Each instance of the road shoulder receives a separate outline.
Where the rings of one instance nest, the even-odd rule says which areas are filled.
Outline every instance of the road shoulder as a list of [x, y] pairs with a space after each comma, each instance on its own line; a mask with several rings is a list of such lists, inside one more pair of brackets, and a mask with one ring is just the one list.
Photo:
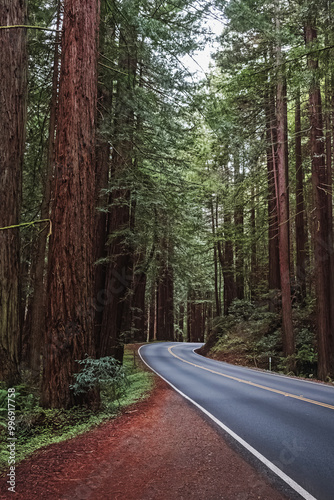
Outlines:
[[[167, 500], [174, 499], [209, 500], [282, 500], [287, 498], [270, 484], [269, 479], [259, 472], [223, 439], [221, 433], [202, 417], [197, 410], [190, 405], [164, 382], [157, 378], [154, 390], [149, 398], [130, 407], [122, 416], [70, 441], [50, 446], [41, 450], [17, 467], [17, 490], [22, 500], [55, 498], [66, 500], [102, 499], [123, 500]], [[3, 486], [0, 491], [4, 493]]]

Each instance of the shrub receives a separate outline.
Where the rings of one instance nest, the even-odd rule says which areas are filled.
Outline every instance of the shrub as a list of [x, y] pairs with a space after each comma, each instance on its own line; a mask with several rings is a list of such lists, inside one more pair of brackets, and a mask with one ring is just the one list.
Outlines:
[[96, 389], [104, 391], [113, 401], [118, 400], [124, 394], [127, 384], [127, 378], [125, 368], [111, 356], [98, 359], [93, 359], [89, 357], [83, 360], [76, 360], [82, 367], [79, 373], [74, 374], [75, 383], [70, 387], [76, 395], [85, 393], [91, 390]]
[[237, 299], [232, 302], [232, 303], [229, 308], [229, 314], [237, 319], [241, 319], [246, 321], [250, 319], [255, 310], [255, 306], [250, 301]]

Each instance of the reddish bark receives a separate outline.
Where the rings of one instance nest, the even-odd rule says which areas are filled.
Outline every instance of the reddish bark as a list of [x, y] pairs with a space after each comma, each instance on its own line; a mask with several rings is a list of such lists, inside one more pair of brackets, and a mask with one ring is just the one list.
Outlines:
[[[98, 207], [102, 206], [107, 204], [107, 196], [102, 194], [102, 189], [106, 189], [108, 185], [108, 181], [110, 162], [110, 144], [101, 137], [97, 137], [96, 160], [96, 181], [95, 204], [96, 210], [95, 214], [94, 233], [94, 248], [95, 252], [94, 259], [94, 288], [95, 310], [94, 333], [96, 352], [99, 356], [101, 328], [104, 307], [108, 301], [108, 294], [105, 289], [106, 269], [105, 263], [98, 263], [99, 259], [105, 259], [107, 254], [106, 249], [107, 221], [107, 214], [103, 211], [98, 211]], [[102, 96], [100, 90], [100, 98], [104, 100]]]
[[269, 290], [280, 289], [281, 285], [280, 280], [279, 255], [278, 242], [278, 224], [277, 201], [276, 195], [277, 175], [277, 127], [275, 115], [275, 103], [272, 95], [268, 93], [266, 108], [266, 127], [267, 149], [267, 161], [268, 183], [268, 220], [269, 224], [268, 235], [269, 265], [269, 273], [268, 278]]
[[136, 342], [141, 342], [146, 341], [147, 336], [146, 329], [146, 307], [145, 303], [146, 281], [146, 271], [138, 269], [134, 276], [134, 289], [131, 306], [132, 310], [132, 317], [133, 337]]
[[[25, 323], [26, 340], [30, 350], [29, 355], [28, 363], [35, 379], [39, 379], [41, 361], [43, 333], [45, 330], [46, 306], [46, 282], [45, 277], [47, 240], [49, 229], [48, 222], [39, 235], [36, 249], [33, 256], [32, 273], [33, 280], [32, 285], [33, 293], [28, 305], [27, 317]], [[40, 219], [44, 220], [49, 218], [51, 191], [51, 185], [54, 168], [55, 140], [58, 94], [59, 66], [59, 51], [60, 33], [57, 32], [55, 38], [54, 61], [52, 83], [52, 90], [50, 104], [49, 133], [46, 171], [45, 173], [43, 198], [41, 206]], [[56, 26], [59, 31], [60, 25], [60, 3], [58, 3], [57, 22]]]
[[48, 307], [45, 343], [41, 403], [48, 407], [69, 407], [78, 402], [68, 387], [73, 380], [73, 373], [79, 369], [76, 360], [83, 359], [86, 354], [94, 355], [93, 329], [94, 311], [91, 302], [93, 294], [93, 234], [95, 179], [95, 117], [97, 97], [97, 40], [99, 9], [98, 0], [65, 0], [62, 42], [61, 68], [59, 88], [59, 106], [56, 145], [56, 163], [52, 189], [53, 199], [51, 215], [52, 225], [52, 234], [50, 241], [48, 275]]
[[254, 186], [252, 184], [251, 191], [251, 199], [252, 197], [251, 206], [250, 216], [251, 236], [251, 271], [250, 278], [251, 298], [253, 301], [256, 297], [257, 273], [257, 256], [256, 233], [256, 223], [255, 200], [255, 196], [256, 198]]
[[100, 356], [112, 356], [122, 362], [123, 356], [123, 344], [129, 334], [131, 327], [130, 315], [133, 274], [133, 249], [129, 241], [129, 235], [133, 231], [134, 219], [134, 206], [131, 199], [131, 191], [124, 180], [133, 166], [133, 136], [135, 123], [132, 98], [136, 80], [137, 63], [136, 44], [136, 30], [127, 30], [122, 26], [120, 30], [119, 39], [120, 50], [118, 64], [120, 71], [120, 76], [117, 82], [117, 90], [115, 108], [114, 139], [112, 155], [112, 166], [111, 179], [114, 189], [110, 197], [110, 208], [108, 216], [108, 234], [111, 239], [108, 246], [109, 263], [107, 267], [105, 282], [105, 287], [107, 298], [103, 311], [100, 336], [98, 342], [98, 352]]
[[242, 300], [244, 297], [244, 266], [243, 243], [244, 223], [243, 204], [244, 206], [242, 191], [240, 188], [240, 184], [242, 181], [243, 174], [240, 173], [239, 159], [237, 158], [235, 161], [234, 173], [235, 179], [236, 193], [234, 214], [235, 234], [235, 266], [236, 276], [235, 280], [236, 292], [236, 297]]
[[[22, 171], [25, 137], [26, 109], [26, 31], [22, 29], [0, 29], [0, 105], [1, 109], [0, 132], [0, 228], [20, 224], [20, 215], [22, 180]], [[21, 348], [20, 311], [20, 243], [19, 230], [17, 227], [0, 231], [0, 379], [11, 385], [18, 381], [18, 366]], [[21, 0], [0, 0], [0, 26], [24, 25], [26, 17], [26, 3]]]
[[[215, 301], [215, 315], [220, 317], [221, 313], [221, 303], [219, 287], [219, 277], [218, 256], [216, 236], [216, 224], [214, 212], [213, 202], [211, 199], [210, 209], [211, 207], [211, 221], [212, 225], [213, 245], [214, 255], [213, 253], [214, 261], [214, 279]], [[218, 201], [216, 199], [216, 204]]]
[[[277, 53], [278, 80], [277, 85], [277, 190], [276, 195], [278, 203], [278, 222], [280, 274], [282, 297], [282, 331], [283, 351], [286, 356], [293, 355], [295, 348], [292, 318], [291, 291], [290, 278], [289, 253], [289, 210], [288, 195], [286, 155], [286, 144], [285, 93], [284, 77], [282, 71], [282, 58], [281, 47], [277, 46]], [[279, 33], [279, 22], [277, 16], [277, 29]], [[292, 362], [289, 369], [294, 367]]]
[[179, 336], [178, 341], [183, 341], [184, 324], [184, 320], [185, 310], [184, 303], [180, 303], [179, 306], [179, 319], [178, 323], [179, 329]]
[[188, 304], [188, 342], [204, 342], [205, 327], [205, 323], [204, 306], [202, 301], [197, 298], [197, 293], [193, 292], [189, 295]]
[[163, 253], [162, 251], [163, 256], [160, 262], [160, 271], [158, 280], [157, 295], [157, 340], [167, 340], [171, 341], [174, 340], [174, 296], [173, 269], [170, 260], [171, 252], [170, 243], [163, 239], [162, 245]]
[[[321, 95], [320, 84], [316, 76], [316, 71], [318, 67], [318, 61], [309, 56], [307, 65], [314, 74], [309, 96], [309, 110], [311, 131], [310, 140], [312, 167], [312, 178], [313, 200], [315, 206], [313, 231], [315, 256], [314, 265], [315, 282], [317, 305], [316, 321], [317, 325], [318, 360], [318, 377], [324, 381], [329, 374], [334, 374], [333, 343], [332, 334], [330, 326], [330, 311], [332, 306], [330, 292], [330, 256], [333, 252], [333, 248], [328, 247], [328, 221], [327, 176], [324, 145]], [[315, 27], [315, 22], [310, 20], [305, 27], [305, 37], [306, 45], [314, 43], [317, 39], [317, 31]]]
[[297, 283], [300, 288], [301, 295], [304, 300], [306, 294], [306, 257], [305, 252], [306, 248], [306, 235], [304, 221], [304, 194], [303, 192], [304, 178], [302, 156], [301, 131], [301, 118], [300, 97], [299, 92], [296, 99], [295, 122], [295, 146], [296, 168], [296, 214], [295, 218], [296, 236], [296, 273]]

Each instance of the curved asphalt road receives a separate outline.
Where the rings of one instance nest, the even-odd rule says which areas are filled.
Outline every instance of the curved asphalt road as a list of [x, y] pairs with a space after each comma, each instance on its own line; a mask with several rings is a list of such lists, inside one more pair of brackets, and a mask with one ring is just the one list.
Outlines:
[[205, 358], [192, 351], [203, 344], [175, 343], [156, 343], [142, 346], [140, 350], [141, 357], [148, 366], [191, 401], [296, 491], [305, 499], [334, 500], [334, 388], [328, 386], [241, 367]]

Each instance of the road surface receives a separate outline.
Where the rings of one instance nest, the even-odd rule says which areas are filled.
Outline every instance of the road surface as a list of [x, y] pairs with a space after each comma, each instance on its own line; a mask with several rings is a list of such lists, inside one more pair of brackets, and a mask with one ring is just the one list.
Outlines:
[[155, 343], [142, 346], [139, 353], [147, 365], [189, 400], [279, 477], [304, 499], [334, 500], [334, 388], [327, 385], [297, 379], [237, 366], [203, 357], [193, 351], [203, 344], [191, 343]]

